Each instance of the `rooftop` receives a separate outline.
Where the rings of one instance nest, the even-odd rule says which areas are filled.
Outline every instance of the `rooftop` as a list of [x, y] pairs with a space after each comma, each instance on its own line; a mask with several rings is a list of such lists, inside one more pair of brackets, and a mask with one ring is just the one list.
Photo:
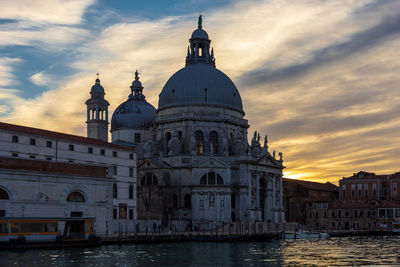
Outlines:
[[302, 186], [308, 189], [320, 191], [325, 191], [336, 192], [340, 189], [335, 185], [333, 184], [328, 182], [326, 183], [322, 183], [307, 181], [294, 179], [286, 178], [282, 178], [283, 182], [286, 183], [294, 183]]
[[55, 139], [59, 139], [89, 144], [93, 145], [104, 146], [117, 149], [121, 149], [133, 151], [131, 150], [133, 149], [122, 146], [119, 146], [114, 144], [102, 141], [98, 139], [89, 138], [81, 136], [74, 135], [68, 134], [52, 131], [41, 129], [24, 126], [17, 125], [0, 122], [0, 129], [2, 130], [27, 134], [38, 136], [43, 136]]
[[72, 163], [55, 162], [47, 161], [35, 160], [0, 157], [0, 169], [8, 169], [17, 170], [34, 171], [44, 173], [53, 173], [71, 175], [80, 175], [85, 176], [100, 177], [104, 178], [107, 177], [107, 167], [99, 166], [87, 165]]

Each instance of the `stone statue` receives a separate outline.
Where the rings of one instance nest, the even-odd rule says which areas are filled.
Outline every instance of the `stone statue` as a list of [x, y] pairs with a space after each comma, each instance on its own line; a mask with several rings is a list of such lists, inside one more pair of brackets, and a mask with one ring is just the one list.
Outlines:
[[262, 147], [267, 148], [268, 148], [268, 140], [267, 135], [265, 135], [264, 142], [264, 146]]
[[257, 143], [260, 144], [260, 134], [258, 133], [257, 139]]
[[275, 149], [273, 152], [273, 157], [275, 160]]
[[209, 149], [210, 155], [213, 155], [214, 151], [214, 147], [212, 143], [210, 143], [210, 151]]
[[199, 15], [198, 22], [198, 26], [201, 30], [202, 26], [202, 15]]
[[281, 152], [279, 152], [279, 157], [281, 158], [278, 160], [282, 162], [283, 160], [283, 153]]

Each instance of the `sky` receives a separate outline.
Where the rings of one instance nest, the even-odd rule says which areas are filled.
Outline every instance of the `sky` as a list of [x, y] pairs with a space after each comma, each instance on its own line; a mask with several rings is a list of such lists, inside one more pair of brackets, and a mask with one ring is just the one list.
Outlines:
[[249, 139], [256, 129], [263, 136], [268, 133], [270, 149], [283, 152], [286, 177], [323, 182], [334, 182], [361, 170], [384, 174], [400, 171], [400, 121], [399, 117], [400, 105], [400, 0], [249, 0], [245, 1], [231, 0], [123, 1], [101, 0], [0, 0], [0, 121], [81, 135], [86, 135], [86, 108], [84, 104], [98, 72], [108, 100], [110, 113], [128, 97], [135, 70], [139, 70], [147, 100], [157, 108], [160, 90], [171, 75], [184, 66], [188, 39], [197, 25], [198, 14], [203, 14], [203, 27], [209, 34], [214, 50], [217, 67], [231, 78], [239, 89], [250, 128]]

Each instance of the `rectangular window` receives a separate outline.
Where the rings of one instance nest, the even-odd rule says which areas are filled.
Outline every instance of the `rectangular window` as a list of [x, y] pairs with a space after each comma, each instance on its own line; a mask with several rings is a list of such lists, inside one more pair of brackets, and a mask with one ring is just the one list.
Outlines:
[[83, 217], [83, 213], [81, 212], [71, 212], [70, 215], [70, 217]]
[[224, 200], [221, 200], [220, 203], [220, 207], [223, 208], [224, 206]]
[[103, 156], [105, 155], [105, 150], [103, 149], [100, 150], [100, 155], [104, 155]]
[[112, 152], [113, 157], [117, 157], [117, 152], [115, 151]]
[[117, 175], [117, 166], [112, 166], [112, 173], [113, 175]]
[[129, 199], [133, 199], [133, 185], [130, 185], [129, 188]]
[[30, 138], [30, 145], [36, 145], [36, 139], [32, 138]]
[[12, 153], [12, 157], [18, 157], [18, 153]]
[[6, 212], [4, 211], [6, 210], [0, 210], [0, 217], [5, 217]]
[[345, 197], [346, 197], [346, 185], [342, 185], [342, 196]]
[[139, 133], [135, 133], [134, 136], [134, 142], [136, 143], [140, 143], [141, 141], [141, 134]]
[[129, 220], [133, 220], [133, 209], [129, 209]]
[[119, 219], [127, 219], [127, 204], [119, 204]]
[[133, 168], [129, 168], [129, 176], [132, 177], [133, 177]]
[[129, 159], [133, 160], [133, 154], [131, 154], [133, 153], [129, 154]]
[[93, 148], [92, 147], [88, 147], [88, 152], [89, 154], [93, 154]]
[[47, 141], [46, 143], [46, 147], [51, 148], [52, 148], [52, 142], [51, 141]]
[[69, 151], [74, 151], [74, 145], [70, 144], [69, 147]]
[[201, 199], [199, 205], [200, 203], [200, 209], [204, 209], [204, 201], [202, 200]]
[[46, 157], [46, 160], [52, 160], [52, 158], [50, 157]]
[[18, 141], [18, 136], [12, 136], [12, 142], [14, 143], [18, 143], [19, 139]]
[[117, 219], [117, 210], [115, 207], [113, 210], [113, 219]]
[[30, 160], [31, 159], [35, 159], [37, 157], [34, 155], [29, 155]]

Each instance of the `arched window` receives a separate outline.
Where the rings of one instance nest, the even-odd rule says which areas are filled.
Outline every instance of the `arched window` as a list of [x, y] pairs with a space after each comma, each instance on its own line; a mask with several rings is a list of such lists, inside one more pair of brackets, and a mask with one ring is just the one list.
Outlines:
[[158, 180], [157, 176], [152, 173], [147, 173], [142, 177], [141, 181], [141, 185], [143, 186], [147, 186], [158, 185]]
[[220, 184], [220, 185], [224, 184], [222, 177], [218, 174], [214, 172], [208, 172], [202, 176], [200, 180], [200, 184], [206, 184], [211, 185]]
[[73, 192], [69, 194], [67, 198], [67, 202], [85, 202], [85, 199], [83, 195], [79, 192]]
[[130, 185], [129, 188], [129, 199], [133, 199], [133, 185]]
[[185, 208], [191, 208], [191, 195], [189, 194], [185, 194]]
[[211, 133], [210, 131], [209, 138], [209, 142], [210, 144], [213, 148], [213, 153], [218, 153], [218, 133], [216, 131], [212, 131]]
[[9, 200], [9, 196], [8, 194], [4, 189], [0, 188], [0, 200]]
[[195, 132], [195, 136], [196, 146], [197, 154], [201, 155], [204, 154], [204, 140], [202, 131], [198, 130]]
[[171, 133], [169, 132], [168, 131], [165, 135], [165, 139], [166, 141], [165, 143], [166, 153], [170, 152], [169, 151], [168, 144], [172, 137]]
[[113, 184], [113, 198], [117, 198], [118, 195], [118, 191], [117, 184]]

